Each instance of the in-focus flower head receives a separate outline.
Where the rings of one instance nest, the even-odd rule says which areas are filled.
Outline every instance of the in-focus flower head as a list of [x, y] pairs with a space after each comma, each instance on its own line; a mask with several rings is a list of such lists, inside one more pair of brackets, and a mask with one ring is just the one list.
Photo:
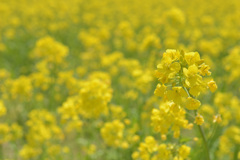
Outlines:
[[159, 81], [155, 91], [155, 95], [162, 97], [166, 100], [171, 101], [181, 106], [191, 110], [196, 110], [201, 104], [196, 98], [208, 88], [213, 92], [218, 88], [214, 80], [208, 80], [212, 72], [209, 71], [210, 67], [204, 63], [204, 60], [200, 58], [199, 52], [187, 52], [175, 50], [171, 49], [171, 50], [168, 49], [163, 55], [161, 62], [157, 65], [157, 69], [155, 72], [156, 79], [157, 77]]

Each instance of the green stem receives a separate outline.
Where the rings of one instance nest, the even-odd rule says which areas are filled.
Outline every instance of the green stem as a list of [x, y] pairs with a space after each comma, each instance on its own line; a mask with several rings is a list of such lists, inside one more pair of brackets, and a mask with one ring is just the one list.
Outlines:
[[232, 159], [237, 160], [238, 160], [238, 158], [239, 146], [235, 146], [234, 154], [234, 158]]
[[3, 153], [3, 144], [0, 144], [0, 158], [3, 159], [4, 158]]
[[213, 140], [213, 139], [218, 127], [218, 125], [219, 124], [215, 123], [213, 130], [211, 134], [208, 139], [208, 143], [210, 147], [212, 144], [211, 144]]
[[[205, 148], [207, 155], [206, 154], [207, 160], [210, 160], [210, 157], [209, 150], [207, 142], [203, 129], [201, 125], [197, 125], [198, 127], [198, 129], [201, 135]], [[187, 93], [189, 97], [192, 97], [189, 93], [186, 87], [183, 86], [183, 88]], [[195, 116], [197, 116], [197, 110], [194, 110]]]
[[[205, 148], [207, 155], [207, 160], [210, 160], [210, 157], [209, 150], [206, 138], [202, 127], [203, 126], [197, 125], [202, 138]], [[195, 112], [195, 115], [197, 115], [197, 110], [193, 111]]]
[[[197, 125], [198, 127], [198, 129], [200, 133], [205, 147], [207, 160], [210, 160], [210, 157], [208, 145], [205, 135], [203, 129], [201, 125]], [[185, 86], [182, 85], [183, 89], [187, 92], [188, 96], [193, 98], [195, 97], [191, 96], [188, 90]], [[195, 116], [197, 116], [197, 110], [194, 110]], [[181, 79], [181, 75], [180, 76], [180, 80], [179, 78], [180, 82], [183, 81]], [[183, 73], [182, 69], [181, 71], [181, 74]]]

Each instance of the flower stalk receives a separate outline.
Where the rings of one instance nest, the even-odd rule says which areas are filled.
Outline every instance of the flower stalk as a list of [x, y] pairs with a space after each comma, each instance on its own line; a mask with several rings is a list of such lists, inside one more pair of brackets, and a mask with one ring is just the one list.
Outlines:
[[[200, 133], [205, 147], [207, 160], [210, 160], [209, 148], [208, 147], [207, 140], [202, 127], [201, 125], [197, 125], [198, 127], [198, 129]], [[195, 115], [197, 115], [197, 110], [193, 111], [195, 112]]]
[[[210, 160], [209, 148], [208, 147], [207, 140], [205, 134], [201, 125], [197, 125], [198, 127], [198, 129], [200, 133], [205, 147], [207, 160]], [[187, 92], [188, 96], [193, 98], [189, 93], [187, 89], [185, 89], [187, 88], [183, 86], [184, 90]], [[194, 113], [196, 117], [197, 115], [197, 110], [194, 110]]]

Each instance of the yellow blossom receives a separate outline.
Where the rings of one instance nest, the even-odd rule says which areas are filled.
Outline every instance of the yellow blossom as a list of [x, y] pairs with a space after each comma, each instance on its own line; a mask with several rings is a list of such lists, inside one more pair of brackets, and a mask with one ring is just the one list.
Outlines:
[[191, 148], [185, 145], [181, 145], [183, 146], [180, 146], [179, 150], [178, 148], [179, 156], [184, 159], [185, 159], [189, 156]]
[[197, 115], [195, 118], [195, 121], [194, 122], [198, 125], [202, 125], [204, 123], [204, 119], [202, 115], [198, 114]]
[[215, 92], [217, 89], [217, 85], [215, 81], [212, 80], [208, 82], [208, 87], [210, 88], [211, 92]]
[[200, 101], [191, 97], [188, 97], [186, 103], [186, 108], [190, 110], [196, 110], [200, 107], [201, 103]]
[[7, 110], [4, 105], [4, 104], [0, 99], [0, 117], [6, 114]]
[[158, 84], [156, 90], [155, 88], [154, 94], [158, 96], [163, 97], [165, 93], [167, 87], [163, 84], [164, 85]]

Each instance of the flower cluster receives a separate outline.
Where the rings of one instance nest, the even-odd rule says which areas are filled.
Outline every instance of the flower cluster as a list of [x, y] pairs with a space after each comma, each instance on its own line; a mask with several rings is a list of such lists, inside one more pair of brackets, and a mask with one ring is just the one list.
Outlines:
[[240, 48], [239, 46], [232, 48], [228, 56], [225, 57], [223, 61], [225, 67], [225, 71], [226, 70], [230, 72], [230, 76], [229, 77], [228, 82], [231, 82], [235, 80], [239, 79], [240, 75], [239, 71], [240, 65]]
[[[27, 142], [20, 151], [19, 153], [22, 158], [26, 159], [30, 159], [36, 157], [42, 153], [49, 154], [49, 156], [54, 156], [61, 153], [61, 149], [62, 147], [57, 143], [56, 145], [56, 141], [60, 141], [64, 139], [64, 136], [62, 131], [58, 126], [56, 123], [56, 120], [54, 116], [46, 110], [41, 110], [35, 109], [37, 110], [32, 110], [29, 115], [29, 120], [27, 121], [28, 131], [26, 135]], [[45, 147], [47, 147], [47, 150], [45, 150]]]
[[159, 159], [166, 160], [172, 160], [170, 159], [177, 160], [182, 160], [188, 158], [191, 148], [185, 145], [177, 146], [172, 145], [174, 144], [158, 144], [156, 140], [151, 136], [147, 136], [149, 137], [146, 137], [144, 142], [140, 143], [140, 144], [137, 151], [132, 154], [132, 158], [135, 160], [155, 160]]
[[[203, 78], [206, 76], [210, 76], [211, 72], [209, 71], [210, 67], [204, 63], [204, 59], [200, 59], [199, 53], [195, 52], [186, 52], [174, 50], [168, 50], [164, 53], [160, 65], [159, 63], [155, 72], [155, 76], [157, 77], [160, 82], [155, 90], [155, 94], [162, 97], [166, 98], [167, 100], [171, 100], [175, 103], [182, 106], [186, 106], [187, 109], [192, 110], [196, 110], [200, 106], [200, 102], [192, 97], [196, 97], [200, 95], [200, 93], [205, 91], [208, 87], [213, 93], [217, 89], [217, 85], [212, 79], [208, 80]], [[189, 95], [187, 94], [186, 89], [189, 90]]]
[[[4, 145], [2, 144], [7, 143], [11, 141], [16, 141], [21, 138], [22, 138], [23, 134], [22, 127], [20, 126], [16, 123], [10, 124], [10, 125], [6, 123], [0, 123], [0, 145]], [[7, 112], [7, 110], [5, 106], [3, 101], [1, 99], [0, 102], [0, 118], [6, 117], [5, 116]]]
[[51, 63], [61, 64], [66, 56], [68, 55], [68, 48], [60, 43], [54, 40], [53, 38], [49, 37], [45, 37], [37, 41], [36, 46], [33, 52], [33, 54], [31, 54], [32, 57], [38, 59], [44, 59], [46, 62]]
[[118, 120], [114, 120], [113, 122], [108, 122], [104, 124], [103, 128], [101, 128], [101, 136], [102, 136], [104, 140], [107, 145], [115, 147], [122, 146], [124, 145], [123, 138], [123, 133], [124, 127], [125, 127], [123, 123]]
[[31, 78], [24, 76], [22, 76], [16, 79], [10, 79], [6, 80], [4, 84], [1, 88], [2, 92], [5, 93], [4, 96], [5, 99], [21, 100], [22, 99], [29, 100], [30, 97], [31, 99], [33, 87], [32, 86], [32, 82]]
[[[210, 67], [204, 63], [204, 60], [200, 58], [199, 52], [188, 52], [173, 50], [167, 50], [163, 55], [160, 65], [159, 63], [155, 72], [155, 76], [157, 77], [160, 82], [157, 86], [154, 93], [158, 96], [163, 97], [164, 100], [174, 103], [174, 108], [178, 108], [192, 110], [197, 110], [201, 106], [201, 102], [197, 98], [200, 94], [204, 92], [208, 88], [213, 92], [215, 92], [217, 88], [215, 81], [208, 77], [205, 76], [211, 76], [211, 72], [209, 71]], [[202, 116], [198, 114], [196, 117], [195, 122], [196, 124], [201, 125], [203, 124], [204, 120]], [[173, 124], [169, 120], [168, 123]]]
[[172, 102], [167, 102], [163, 104], [160, 104], [159, 109], [153, 109], [152, 111], [151, 120], [151, 124], [156, 132], [160, 132], [162, 135], [162, 137], [166, 137], [166, 135], [169, 131], [170, 127], [174, 132], [174, 137], [177, 138], [180, 136], [180, 130], [181, 128], [190, 129], [192, 128], [192, 124], [188, 122], [188, 121], [185, 116], [185, 110], [174, 103]]
[[94, 79], [89, 81], [84, 82], [81, 84], [81, 88], [79, 94], [80, 98], [78, 99], [79, 111], [82, 116], [88, 118], [96, 118], [100, 116], [102, 114], [107, 114], [108, 110], [108, 104], [111, 99], [112, 95], [112, 91], [109, 85], [110, 84], [107, 84], [98, 79]]
[[222, 136], [220, 138], [220, 142], [218, 154], [219, 159], [221, 159], [221, 157], [226, 157], [230, 159], [239, 159], [239, 151], [237, 150], [239, 145], [240, 145], [240, 130], [239, 126], [230, 126], [230, 127], [226, 129]]

